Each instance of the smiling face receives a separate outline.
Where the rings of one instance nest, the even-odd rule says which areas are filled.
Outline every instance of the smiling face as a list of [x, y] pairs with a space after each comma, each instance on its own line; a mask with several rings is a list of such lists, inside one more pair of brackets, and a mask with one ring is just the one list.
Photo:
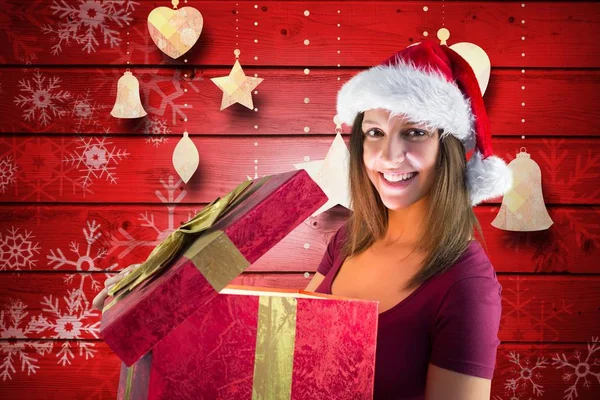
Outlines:
[[390, 112], [382, 109], [365, 110], [362, 124], [363, 142], [363, 159], [367, 174], [379, 194], [384, 205], [389, 209], [394, 210], [408, 207], [424, 198], [429, 192], [435, 180], [435, 174], [436, 162], [440, 145], [438, 131], [429, 130], [423, 125], [412, 123], [401, 114], [390, 119]]

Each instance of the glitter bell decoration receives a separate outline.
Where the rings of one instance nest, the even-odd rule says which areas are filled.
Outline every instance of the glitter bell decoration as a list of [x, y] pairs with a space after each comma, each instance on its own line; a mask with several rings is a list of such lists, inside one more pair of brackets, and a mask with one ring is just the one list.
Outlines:
[[128, 119], [135, 118], [139, 118], [147, 115], [147, 113], [142, 106], [139, 91], [139, 81], [128, 69], [118, 81], [117, 96], [114, 106], [110, 114], [116, 118], [124, 118]]
[[508, 164], [513, 173], [513, 186], [504, 196], [500, 210], [493, 222], [491, 224], [496, 228], [509, 231], [539, 231], [548, 229], [553, 223], [546, 209], [542, 193], [541, 176], [541, 171], [537, 163], [531, 159], [530, 155], [523, 146], [513, 161]]

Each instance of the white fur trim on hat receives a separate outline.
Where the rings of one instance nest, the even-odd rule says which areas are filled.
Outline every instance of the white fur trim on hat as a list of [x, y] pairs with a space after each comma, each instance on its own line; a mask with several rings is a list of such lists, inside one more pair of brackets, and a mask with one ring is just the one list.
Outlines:
[[426, 71], [417, 68], [413, 63], [398, 59], [395, 66], [379, 65], [359, 73], [343, 85], [337, 96], [337, 113], [343, 123], [351, 126], [357, 114], [367, 110], [380, 108], [389, 110], [393, 115], [400, 114], [406, 114], [411, 121], [424, 124], [431, 129], [444, 128], [444, 135], [451, 134], [458, 138], [468, 151], [474, 148], [475, 142], [475, 134], [473, 130], [474, 117], [471, 110], [469, 99], [464, 96], [458, 87], [454, 83], [450, 82], [439, 72], [430, 68]]
[[472, 205], [474, 206], [486, 200], [489, 200], [505, 194], [512, 187], [513, 179], [512, 171], [501, 158], [494, 156], [489, 156], [482, 160], [482, 154], [478, 151], [474, 151], [467, 164], [467, 170], [466, 175], [467, 185]]

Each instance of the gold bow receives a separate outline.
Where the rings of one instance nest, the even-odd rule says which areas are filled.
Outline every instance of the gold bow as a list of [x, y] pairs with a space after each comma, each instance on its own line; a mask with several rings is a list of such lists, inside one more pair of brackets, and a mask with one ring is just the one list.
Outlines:
[[144, 281], [153, 276], [168, 266], [182, 248], [197, 234], [210, 228], [229, 208], [234, 202], [253, 182], [249, 180], [242, 183], [232, 191], [222, 198], [218, 198], [204, 208], [190, 220], [182, 225], [172, 233], [152, 251], [145, 262], [124, 278], [109, 289], [108, 294], [115, 297], [112, 301], [103, 308], [102, 312], [104, 312], [114, 305], [117, 301], [126, 295]]

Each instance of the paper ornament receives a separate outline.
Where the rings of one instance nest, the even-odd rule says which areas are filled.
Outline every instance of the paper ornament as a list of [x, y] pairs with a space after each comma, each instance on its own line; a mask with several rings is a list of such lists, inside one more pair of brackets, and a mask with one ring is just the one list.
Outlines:
[[188, 132], [185, 131], [182, 138], [180, 139], [175, 148], [172, 157], [172, 162], [174, 167], [178, 174], [185, 183], [187, 183], [198, 168], [199, 162], [199, 153], [195, 145], [189, 136]]
[[201, 14], [197, 9], [187, 6], [177, 10], [178, 0], [172, 0], [173, 9], [166, 7], [159, 7], [152, 10], [148, 16], [147, 24], [150, 35], [157, 47], [165, 54], [174, 59], [178, 58], [190, 50], [198, 40], [202, 31], [203, 25], [203, 18]]
[[[461, 42], [448, 46], [453, 50], [463, 57], [471, 67], [473, 70], [477, 79], [482, 95], [485, 93], [488, 85], [491, 71], [491, 62], [486, 52], [476, 44], [468, 42]], [[447, 41], [450, 36], [450, 31], [445, 28], [440, 28], [437, 33], [437, 37], [440, 41], [442, 45], [447, 45]], [[407, 47], [410, 47], [418, 44], [421, 42], [416, 42]]]
[[254, 109], [251, 91], [255, 89], [263, 80], [262, 78], [250, 77], [246, 76], [238, 60], [241, 51], [237, 49], [234, 52], [236, 59], [235, 63], [229, 75], [223, 77], [211, 78], [211, 81], [217, 85], [223, 92], [221, 107], [221, 111], [235, 103], [241, 104], [250, 109]]
[[541, 231], [549, 228], [553, 223], [546, 209], [542, 193], [541, 176], [541, 172], [540, 168], [536, 162], [532, 160], [530, 155], [523, 146], [518, 155], [508, 165], [513, 174], [513, 187], [504, 195], [501, 207], [499, 212], [491, 225], [502, 230], [515, 231]]
[[113, 108], [110, 113], [113, 117], [126, 119], [133, 118], [139, 118], [147, 115], [147, 113], [142, 106], [139, 91], [139, 80], [127, 69], [123, 76], [118, 80], [117, 89], [117, 97]]
[[328, 201], [311, 215], [314, 217], [328, 210], [337, 205], [341, 205], [349, 210], [350, 207], [349, 162], [350, 154], [341, 134], [341, 124], [336, 116], [335, 121], [337, 126], [335, 139], [332, 143], [324, 160], [312, 161], [293, 165], [297, 169], [305, 169], [311, 178], [318, 184], [328, 197]]

